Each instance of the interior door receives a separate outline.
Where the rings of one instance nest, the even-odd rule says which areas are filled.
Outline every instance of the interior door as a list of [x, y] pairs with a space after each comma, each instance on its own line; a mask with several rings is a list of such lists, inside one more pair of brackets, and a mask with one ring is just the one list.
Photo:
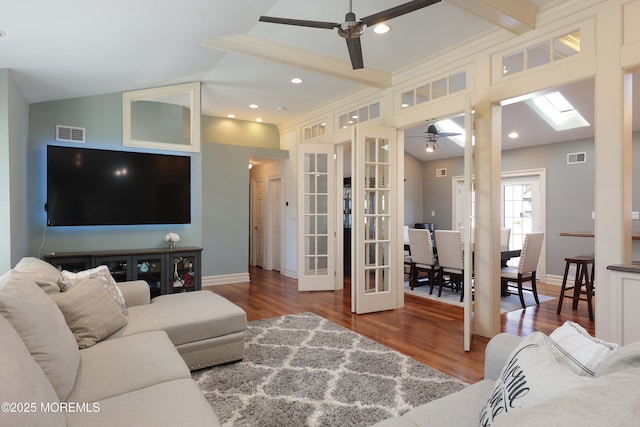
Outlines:
[[257, 266], [264, 267], [264, 247], [265, 249], [264, 240], [264, 196], [265, 184], [263, 179], [257, 179], [254, 181], [255, 195], [254, 222], [254, 238], [255, 262]]
[[301, 176], [298, 194], [298, 285], [299, 291], [334, 290], [335, 262], [335, 234], [336, 212], [335, 206], [336, 200], [334, 146], [329, 144], [300, 144], [298, 159]]
[[396, 129], [366, 125], [359, 125], [356, 130], [353, 158], [352, 184], [353, 200], [352, 222], [353, 242], [352, 251], [353, 255], [352, 308], [358, 314], [398, 308], [403, 305], [403, 283], [399, 274], [400, 258], [398, 254], [399, 241], [403, 238], [398, 232], [397, 217], [398, 182], [397, 178], [398, 146]]
[[281, 271], [281, 237], [282, 239], [281, 230], [281, 179], [274, 179], [272, 182], [272, 232], [273, 236], [272, 241], [272, 269], [279, 271]]

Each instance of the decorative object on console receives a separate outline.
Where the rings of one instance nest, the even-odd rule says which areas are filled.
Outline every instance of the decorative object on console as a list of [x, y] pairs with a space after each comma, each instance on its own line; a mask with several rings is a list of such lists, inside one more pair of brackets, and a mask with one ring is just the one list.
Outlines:
[[176, 243], [180, 240], [180, 236], [176, 233], [171, 232], [166, 235], [164, 239], [165, 241], [169, 242], [169, 246], [171, 250], [175, 249]]

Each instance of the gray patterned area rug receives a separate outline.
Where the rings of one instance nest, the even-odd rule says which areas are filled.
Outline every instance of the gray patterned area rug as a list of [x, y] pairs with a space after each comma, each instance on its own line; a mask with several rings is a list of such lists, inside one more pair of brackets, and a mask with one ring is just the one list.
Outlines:
[[245, 355], [242, 361], [193, 372], [193, 376], [224, 426], [258, 426], [262, 427], [307, 426], [367, 426], [384, 419], [402, 414], [412, 408], [459, 390], [467, 385], [462, 382], [312, 313], [302, 313], [263, 320], [249, 322], [245, 347]]

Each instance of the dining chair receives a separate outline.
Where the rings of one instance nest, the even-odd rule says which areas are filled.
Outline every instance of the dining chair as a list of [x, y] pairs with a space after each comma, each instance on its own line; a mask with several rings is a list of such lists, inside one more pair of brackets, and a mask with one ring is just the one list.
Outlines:
[[[518, 268], [508, 267], [501, 268], [501, 282], [503, 290], [507, 290], [511, 283], [515, 283], [517, 287], [517, 292], [523, 309], [526, 308], [524, 300], [523, 290], [527, 290], [532, 292], [537, 306], [539, 303], [536, 281], [536, 272], [544, 238], [544, 232], [526, 233], [519, 263]], [[531, 281], [531, 288], [527, 289], [523, 289], [523, 283]]]
[[[427, 229], [411, 229], [408, 231], [410, 245], [412, 265], [410, 280], [410, 288], [412, 289], [416, 286], [420, 286], [426, 281], [430, 285], [430, 289], [429, 293], [432, 294], [434, 285], [439, 268], [436, 260], [434, 254], [431, 231]], [[427, 273], [427, 278], [421, 282], [418, 277], [421, 271]]]
[[[412, 277], [411, 275], [413, 271], [412, 270], [413, 266], [412, 265], [412, 261], [410, 249], [409, 250], [405, 249], [409, 246], [409, 234], [408, 232], [409, 228], [406, 224], [403, 227], [403, 236], [404, 258], [404, 274], [409, 276], [408, 279], [410, 282]], [[407, 268], [409, 269], [407, 273]]]
[[501, 228], [500, 233], [500, 244], [501, 250], [509, 250], [511, 229], [509, 228]]
[[445, 275], [449, 276], [449, 282], [453, 290], [460, 289], [461, 294], [460, 299], [461, 303], [464, 298], [464, 289], [463, 285], [464, 271], [464, 263], [462, 234], [460, 231], [446, 230], [435, 230], [435, 236], [438, 258], [438, 264], [440, 268], [439, 281], [440, 290], [437, 297], [441, 296]]

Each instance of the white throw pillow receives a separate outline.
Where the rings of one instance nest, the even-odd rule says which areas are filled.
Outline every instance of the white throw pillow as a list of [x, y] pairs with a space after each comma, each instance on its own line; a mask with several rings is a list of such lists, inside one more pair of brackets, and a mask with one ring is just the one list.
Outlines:
[[564, 357], [551, 342], [550, 338], [541, 332], [534, 332], [523, 340], [510, 355], [506, 364], [501, 373], [487, 402], [480, 412], [479, 426], [490, 426], [500, 416], [561, 394], [571, 387], [589, 381], [594, 381], [590, 378], [577, 375], [559, 361]]
[[64, 270], [61, 273], [59, 281], [60, 291], [65, 292], [83, 280], [90, 278], [98, 278], [114, 299], [124, 314], [127, 314], [126, 303], [123, 295], [112, 276], [107, 266], [101, 265], [101, 266], [75, 273]]
[[567, 321], [549, 335], [551, 339], [559, 351], [565, 355], [566, 365], [574, 372], [580, 375], [593, 377], [601, 363], [618, 348], [617, 344], [607, 342], [593, 337], [581, 326], [571, 321]]

